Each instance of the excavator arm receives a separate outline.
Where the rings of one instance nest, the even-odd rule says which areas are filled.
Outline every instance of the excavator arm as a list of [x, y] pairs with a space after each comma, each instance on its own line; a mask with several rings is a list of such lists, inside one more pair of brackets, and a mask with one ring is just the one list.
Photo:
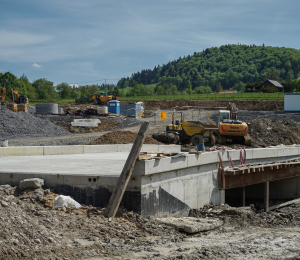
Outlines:
[[18, 91], [11, 88], [12, 102], [15, 103], [19, 103], [20, 99], [20, 97]]

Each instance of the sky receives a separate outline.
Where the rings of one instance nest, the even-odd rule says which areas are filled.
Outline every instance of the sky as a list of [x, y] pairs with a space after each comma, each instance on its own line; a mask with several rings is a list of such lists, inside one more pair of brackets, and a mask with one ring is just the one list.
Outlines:
[[166, 64], [170, 61], [198, 52], [211, 47], [219, 47], [226, 44], [251, 44], [294, 48], [299, 50], [300, 38], [299, 30], [300, 18], [300, 0], [294, 0], [155, 0], [148, 1], [138, 0], [49, 0], [45, 1], [37, 0], [0, 0], [0, 73], [8, 71], [19, 77], [24, 73], [31, 82], [40, 78], [45, 78], [57, 84], [64, 82], [80, 85], [95, 84], [109, 83], [116, 84], [121, 77], [130, 77], [132, 73], [147, 69], [152, 69], [156, 66]]

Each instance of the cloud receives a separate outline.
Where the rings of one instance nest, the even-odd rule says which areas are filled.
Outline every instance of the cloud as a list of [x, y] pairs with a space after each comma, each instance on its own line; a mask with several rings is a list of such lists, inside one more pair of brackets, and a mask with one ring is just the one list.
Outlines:
[[42, 66], [36, 63], [33, 63], [32, 66], [34, 68], [41, 68]]
[[0, 41], [0, 45], [9, 47], [10, 46], [30, 45], [35, 44], [40, 44], [47, 41], [51, 39], [51, 36], [49, 36], [37, 33], [16, 32], [12, 32], [1, 30], [0, 30], [0, 34], [1, 36]]

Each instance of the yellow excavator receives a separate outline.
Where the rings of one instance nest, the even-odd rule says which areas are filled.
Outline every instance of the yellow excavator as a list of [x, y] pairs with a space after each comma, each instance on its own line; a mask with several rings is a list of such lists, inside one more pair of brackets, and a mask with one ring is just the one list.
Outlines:
[[244, 122], [241, 121], [237, 119], [237, 109], [234, 103], [229, 103], [227, 110], [219, 110], [218, 130], [214, 132], [216, 136], [218, 144], [226, 144], [227, 140], [229, 140], [233, 142], [233, 143], [240, 142], [248, 146], [251, 146], [251, 139], [247, 132], [248, 130], [248, 125]]
[[1, 90], [0, 88], [1, 97], [1, 101], [0, 104], [4, 104], [5, 99], [6, 95], [6, 89], [4, 86]]
[[29, 99], [25, 96], [27, 95], [22, 95], [20, 96], [17, 90], [15, 90], [11, 88], [11, 90], [12, 102], [18, 104], [27, 104], [29, 103]]

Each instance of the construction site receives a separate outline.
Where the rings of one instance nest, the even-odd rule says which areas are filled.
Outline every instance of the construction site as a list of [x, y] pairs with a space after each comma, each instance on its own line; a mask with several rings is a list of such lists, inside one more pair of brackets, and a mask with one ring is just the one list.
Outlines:
[[79, 99], [73, 103], [53, 103], [29, 105], [27, 98], [18, 96], [13, 103], [1, 105], [0, 116], [0, 245], [0, 259], [89, 259], [153, 259], [157, 260], [190, 259], [300, 259], [300, 221], [300, 111], [287, 109], [286, 100], [248, 101], [215, 100], [149, 101], [127, 103], [114, 98], [105, 106], [100, 98], [91, 104]]

